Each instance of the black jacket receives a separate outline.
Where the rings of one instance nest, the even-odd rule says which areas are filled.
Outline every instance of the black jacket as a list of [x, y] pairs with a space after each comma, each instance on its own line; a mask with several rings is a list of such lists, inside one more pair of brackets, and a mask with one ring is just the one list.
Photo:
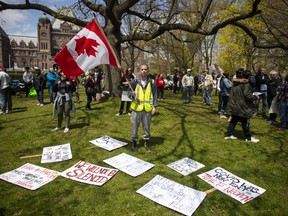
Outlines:
[[233, 82], [233, 87], [231, 88], [230, 95], [228, 101], [227, 107], [225, 111], [227, 114], [239, 116], [239, 117], [250, 118], [253, 116], [254, 110], [254, 102], [257, 98], [258, 97], [253, 95], [253, 91], [248, 79], [234, 79]]

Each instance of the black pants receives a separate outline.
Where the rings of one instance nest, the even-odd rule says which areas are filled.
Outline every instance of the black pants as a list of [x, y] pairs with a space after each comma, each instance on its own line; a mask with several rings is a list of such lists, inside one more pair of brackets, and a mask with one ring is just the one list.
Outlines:
[[[121, 101], [119, 112], [121, 114], [123, 114], [125, 101]], [[129, 113], [130, 112], [130, 108], [131, 102], [130, 101], [126, 101], [126, 113]]]
[[246, 138], [246, 139], [251, 140], [250, 125], [250, 119], [242, 117], [237, 116], [235, 115], [231, 115], [232, 118], [228, 126], [226, 135], [224, 136], [229, 136], [233, 135], [234, 130], [236, 126], [239, 121], [242, 123], [242, 129], [244, 134]]

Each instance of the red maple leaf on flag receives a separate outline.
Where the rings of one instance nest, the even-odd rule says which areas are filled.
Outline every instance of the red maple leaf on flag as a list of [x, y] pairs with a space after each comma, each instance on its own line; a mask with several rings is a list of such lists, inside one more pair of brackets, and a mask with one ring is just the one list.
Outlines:
[[96, 40], [89, 38], [87, 38], [84, 36], [80, 38], [75, 40], [76, 41], [76, 45], [75, 50], [76, 51], [78, 55], [84, 54], [85, 49], [88, 56], [88, 57], [92, 55], [92, 56], [96, 57], [97, 50], [94, 48], [100, 45]]

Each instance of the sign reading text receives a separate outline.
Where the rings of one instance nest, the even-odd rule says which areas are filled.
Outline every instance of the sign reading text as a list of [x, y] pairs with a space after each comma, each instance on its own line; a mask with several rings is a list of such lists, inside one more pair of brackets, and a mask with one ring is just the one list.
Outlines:
[[167, 165], [167, 166], [185, 176], [190, 174], [206, 166], [202, 164], [187, 157], [186, 157], [182, 159], [181, 159]]
[[42, 154], [41, 163], [47, 163], [63, 161], [72, 159], [72, 154], [71, 150], [70, 143], [66, 144], [60, 145], [57, 146], [45, 147], [44, 146]]
[[55, 171], [41, 167], [28, 163], [26, 163], [26, 164], [14, 170], [4, 173], [0, 175], [0, 179], [17, 185], [26, 188], [26, 189], [35, 190], [55, 179], [59, 174], [57, 171]]
[[114, 176], [117, 172], [119, 170], [99, 166], [97, 165], [91, 164], [87, 162], [83, 161], [79, 161], [78, 163], [61, 173], [61, 176], [80, 182], [88, 184], [101, 186]]
[[192, 215], [202, 202], [207, 194], [205, 193], [188, 187], [163, 177], [157, 174], [156, 176], [136, 192], [162, 205], [188, 216]]
[[118, 148], [122, 147], [128, 144], [128, 143], [123, 142], [112, 138], [108, 136], [105, 136], [101, 137], [97, 139], [89, 141], [91, 143], [95, 145], [105, 149], [109, 151], [111, 151]]
[[257, 197], [266, 191], [266, 190], [251, 183], [239, 177], [234, 175], [231, 173], [220, 167], [218, 167], [214, 169], [204, 173], [198, 175], [198, 178], [199, 177], [208, 183], [222, 192], [244, 204], [249, 201]]
[[154, 167], [154, 165], [150, 163], [137, 158], [129, 155], [125, 153], [123, 153], [114, 157], [104, 160], [104, 162], [134, 177], [135, 177], [145, 172], [153, 167]]

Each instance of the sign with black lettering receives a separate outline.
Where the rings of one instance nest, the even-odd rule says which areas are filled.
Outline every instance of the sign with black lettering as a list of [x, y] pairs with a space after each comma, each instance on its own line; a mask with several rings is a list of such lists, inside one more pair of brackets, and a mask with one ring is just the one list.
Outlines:
[[83, 161], [79, 161], [78, 163], [61, 173], [61, 176], [77, 181], [88, 184], [100, 186], [102, 185], [112, 178], [118, 171], [117, 169], [114, 169], [103, 167], [96, 165]]
[[68, 144], [58, 145], [57, 146], [45, 147], [43, 149], [41, 161], [41, 163], [45, 163], [58, 162], [67, 160], [72, 159], [72, 154], [70, 144], [69, 142]]
[[126, 145], [128, 145], [128, 143], [117, 140], [112, 138], [108, 136], [104, 136], [90, 141], [89, 142], [97, 146], [105, 149], [109, 151], [111, 151], [118, 148], [122, 147]]
[[237, 200], [243, 204], [254, 199], [266, 191], [266, 190], [247, 181], [239, 177], [220, 167], [218, 167], [214, 169], [204, 173], [198, 175], [200, 178], [219, 190], [220, 191]]
[[150, 163], [137, 158], [129, 155], [125, 153], [123, 153], [114, 157], [104, 160], [104, 162], [132, 176], [135, 177], [145, 172], [153, 167], [154, 167], [154, 165]]
[[14, 170], [4, 173], [0, 175], [0, 179], [12, 183], [30, 190], [35, 190], [55, 179], [59, 174], [57, 171], [52, 170], [41, 167], [28, 163], [26, 163], [26, 164]]
[[183, 185], [166, 178], [159, 175], [156, 175], [155, 177], [142, 187], [138, 190], [136, 192], [162, 205], [180, 213], [184, 215], [191, 216], [196, 210], [205, 198], [206, 194], [205, 192], [202, 192]]
[[190, 174], [206, 166], [198, 162], [187, 157], [184, 158], [183, 158], [167, 165], [167, 166], [176, 171], [185, 176]]

